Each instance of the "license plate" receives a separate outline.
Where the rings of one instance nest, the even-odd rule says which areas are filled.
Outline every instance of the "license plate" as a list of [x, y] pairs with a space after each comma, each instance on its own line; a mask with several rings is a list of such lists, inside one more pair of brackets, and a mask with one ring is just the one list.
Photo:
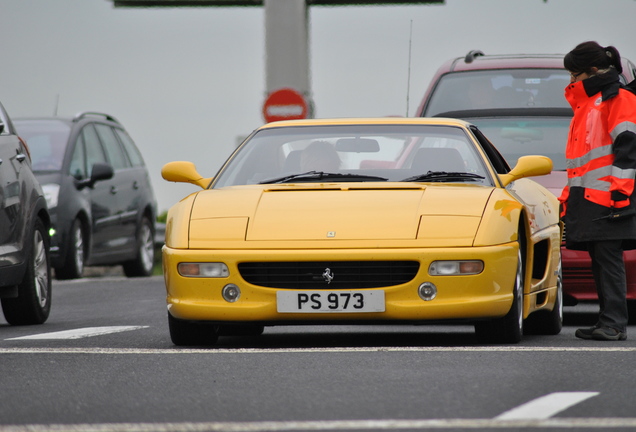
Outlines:
[[373, 312], [385, 312], [385, 300], [384, 291], [324, 291], [277, 291], [277, 311], [280, 313], [350, 313]]

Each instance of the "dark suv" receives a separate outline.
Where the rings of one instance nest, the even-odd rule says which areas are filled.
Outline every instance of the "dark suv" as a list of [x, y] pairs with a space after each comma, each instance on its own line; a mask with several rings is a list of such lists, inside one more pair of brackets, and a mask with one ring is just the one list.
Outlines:
[[[565, 158], [565, 149], [572, 113], [572, 109], [565, 99], [564, 92], [570, 81], [570, 76], [563, 66], [564, 55], [549, 54], [545, 55], [519, 54], [515, 55], [486, 55], [480, 51], [470, 51], [467, 55], [448, 60], [436, 72], [417, 111], [417, 116], [427, 117], [438, 116], [460, 118], [475, 124], [493, 143], [512, 167], [520, 156], [536, 154], [550, 157], [554, 165], [552, 175], [533, 178], [559, 197], [567, 181]], [[575, 304], [577, 300], [596, 300], [597, 296], [588, 253], [562, 248], [563, 285], [566, 304]], [[625, 251], [629, 307], [636, 311], [636, 251]], [[626, 58], [622, 58], [623, 71], [620, 78], [623, 84], [631, 83], [636, 77], [636, 66]]]
[[8, 323], [16, 325], [31, 324], [40, 324], [46, 321], [49, 315], [51, 304], [51, 271], [49, 255], [49, 236], [50, 220], [42, 190], [31, 169], [31, 161], [27, 146], [18, 136], [4, 108], [0, 103], [0, 297], [5, 318]]
[[32, 152], [33, 169], [43, 188], [52, 220], [51, 251], [52, 263], [57, 279], [69, 279], [81, 277], [85, 266], [94, 265], [101, 266], [122, 265], [126, 276], [151, 276], [154, 263], [154, 241], [156, 210], [156, 200], [142, 156], [123, 126], [112, 116], [100, 113], [84, 112], [72, 118], [49, 117], [45, 118], [15, 119], [14, 124], [20, 135], [26, 140]]

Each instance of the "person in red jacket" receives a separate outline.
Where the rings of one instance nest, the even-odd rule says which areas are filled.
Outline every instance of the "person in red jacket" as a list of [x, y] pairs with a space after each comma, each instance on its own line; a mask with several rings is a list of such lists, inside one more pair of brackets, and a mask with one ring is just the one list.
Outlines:
[[613, 46], [603, 47], [594, 41], [581, 43], [564, 57], [564, 67], [571, 73], [571, 80], [565, 91], [565, 96], [574, 111], [565, 152], [567, 163], [568, 183], [559, 199], [562, 204], [562, 219], [565, 225], [566, 247], [575, 250], [587, 250], [591, 256], [593, 274], [599, 298], [599, 315], [595, 327], [578, 329], [575, 333], [577, 338], [601, 340], [625, 340], [628, 315], [623, 250], [636, 249], [636, 198], [633, 194], [636, 169], [636, 96], [621, 85], [619, 75], [622, 71], [619, 52]]

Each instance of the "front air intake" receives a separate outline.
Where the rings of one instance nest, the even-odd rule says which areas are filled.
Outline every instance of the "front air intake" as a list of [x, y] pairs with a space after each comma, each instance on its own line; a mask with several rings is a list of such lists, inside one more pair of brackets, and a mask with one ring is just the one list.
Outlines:
[[286, 289], [305, 289], [309, 290], [322, 289], [357, 289], [387, 287], [403, 284], [413, 280], [419, 269], [419, 261], [326, 261], [324, 262], [254, 262], [240, 263], [238, 267], [242, 278], [249, 283], [257, 286]]

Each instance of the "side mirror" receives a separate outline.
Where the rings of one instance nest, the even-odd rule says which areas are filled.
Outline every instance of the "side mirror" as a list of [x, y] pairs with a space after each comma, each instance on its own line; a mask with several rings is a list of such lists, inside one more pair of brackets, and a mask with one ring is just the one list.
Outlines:
[[174, 161], [176, 162], [171, 162], [164, 165], [161, 171], [162, 176], [165, 180], [173, 182], [181, 182], [194, 184], [204, 189], [209, 185], [213, 178], [203, 178], [197, 171], [195, 166], [192, 162], [182, 161]]
[[93, 188], [96, 182], [110, 179], [114, 176], [114, 172], [113, 168], [109, 163], [97, 163], [93, 164], [90, 178], [79, 180], [76, 181], [76, 186], [78, 190], [88, 187]]
[[110, 164], [102, 163], [95, 163], [92, 168], [91, 175], [91, 180], [93, 184], [98, 181], [103, 180], [111, 179], [114, 175], [114, 170]]
[[551, 173], [553, 166], [552, 160], [545, 156], [532, 155], [528, 156], [524, 156], [519, 158], [516, 165], [508, 174], [500, 175], [500, 179], [504, 187], [516, 180], [522, 178], [537, 176], [547, 175]]

